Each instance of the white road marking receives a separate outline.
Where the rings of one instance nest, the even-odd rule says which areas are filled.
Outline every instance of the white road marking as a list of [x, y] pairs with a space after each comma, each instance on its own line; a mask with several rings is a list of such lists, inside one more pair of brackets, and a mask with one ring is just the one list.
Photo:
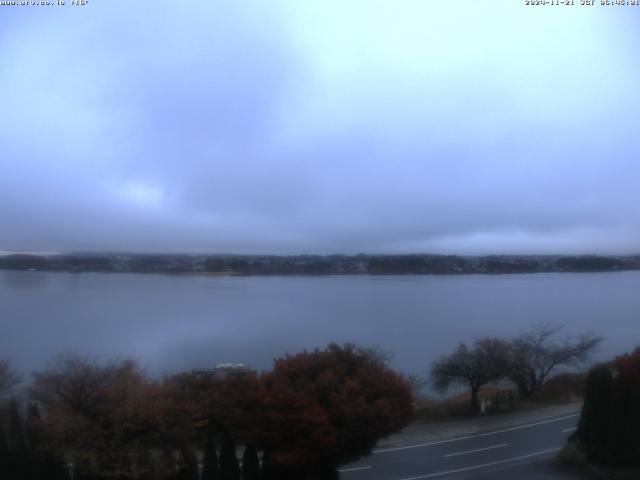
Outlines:
[[573, 428], [569, 428], [562, 430], [562, 433], [565, 433], [577, 430], [577, 427], [571, 427]]
[[340, 472], [347, 472], [363, 470], [371, 469], [373, 467], [369, 466], [364, 466], [362, 467], [357, 467], [342, 469], [337, 470]]
[[508, 446], [508, 443], [503, 443], [505, 444], [501, 444], [472, 450], [467, 451], [448, 454], [444, 455], [445, 458], [463, 455], [473, 453], [494, 449], [500, 448]]
[[528, 428], [544, 424], [551, 423], [579, 416], [581, 413], [577, 413], [564, 416], [519, 426], [483, 433], [471, 435], [444, 440], [406, 446], [375, 450], [371, 454], [378, 454], [403, 450], [425, 447], [442, 444], [482, 437]]
[[554, 448], [533, 453], [500, 461], [493, 462], [452, 470], [411, 477], [403, 478], [399, 480], [418, 480], [436, 477], [456, 473], [464, 472], [487, 467], [513, 462], [547, 454], [556, 452], [560, 450], [560, 448]]

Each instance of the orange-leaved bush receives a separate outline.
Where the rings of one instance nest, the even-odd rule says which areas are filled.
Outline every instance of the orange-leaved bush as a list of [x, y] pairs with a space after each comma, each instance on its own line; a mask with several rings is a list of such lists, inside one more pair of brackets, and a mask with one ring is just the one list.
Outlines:
[[380, 439], [400, 429], [410, 421], [413, 412], [411, 388], [405, 379], [387, 367], [386, 363], [373, 351], [358, 348], [350, 344], [342, 346], [331, 344], [326, 349], [289, 355], [276, 360], [272, 371], [263, 375], [261, 389], [263, 412], [260, 419], [262, 438], [257, 439], [270, 461], [279, 466], [306, 469], [321, 465], [338, 466], [368, 454]]

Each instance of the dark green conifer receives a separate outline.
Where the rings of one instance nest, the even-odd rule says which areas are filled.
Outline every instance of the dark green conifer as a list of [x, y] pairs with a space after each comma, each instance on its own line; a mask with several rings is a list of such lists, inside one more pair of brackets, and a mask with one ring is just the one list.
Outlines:
[[260, 469], [256, 446], [252, 444], [248, 444], [245, 448], [243, 455], [242, 468], [242, 480], [260, 480]]
[[613, 404], [609, 434], [609, 442], [601, 447], [607, 447], [607, 457], [608, 463], [627, 465], [640, 465], [640, 434], [639, 430], [640, 422], [640, 383], [639, 379], [619, 374], [614, 380], [613, 393]]
[[222, 443], [220, 453], [220, 459], [219, 480], [240, 480], [240, 470], [236, 453], [236, 449], [235, 442], [232, 437], [228, 432], [225, 432], [222, 439]]
[[28, 449], [28, 460], [30, 475], [30, 479], [41, 479], [44, 475], [44, 460], [45, 454], [42, 436], [42, 427], [40, 414], [38, 405], [35, 403], [30, 403], [28, 407], [27, 416], [27, 422], [26, 433]]
[[590, 461], [601, 463], [606, 461], [607, 444], [609, 439], [612, 404], [612, 397], [613, 379], [610, 367], [602, 365], [592, 368], [587, 376], [585, 398], [581, 416], [578, 427], [578, 437], [585, 443]]
[[206, 435], [205, 446], [203, 460], [203, 474], [202, 476], [203, 480], [217, 480], [218, 476], [218, 459], [216, 449], [215, 433], [213, 431], [209, 430]]
[[10, 472], [10, 465], [9, 450], [5, 435], [1, 427], [0, 430], [0, 478], [4, 479], [9, 478]]
[[9, 413], [9, 425], [8, 429], [9, 435], [10, 478], [13, 480], [22, 480], [28, 478], [29, 474], [28, 456], [28, 452], [23, 421], [19, 411], [19, 405], [14, 397], [10, 402]]

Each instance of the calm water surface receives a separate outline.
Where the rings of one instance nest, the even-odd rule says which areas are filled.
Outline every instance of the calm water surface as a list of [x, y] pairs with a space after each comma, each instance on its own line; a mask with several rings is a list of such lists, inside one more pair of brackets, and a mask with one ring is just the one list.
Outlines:
[[640, 346], [640, 272], [584, 274], [535, 274], [492, 276], [362, 276], [340, 277], [198, 277], [128, 274], [79, 274], [0, 271], [0, 357], [10, 357], [16, 366], [25, 371], [42, 368], [56, 352], [73, 351], [105, 358], [127, 355], [138, 359], [152, 374], [226, 362], [246, 362], [258, 369], [268, 369], [273, 358], [289, 352], [323, 346], [332, 341], [376, 345], [394, 354], [393, 366], [406, 372], [425, 374], [432, 359], [454, 348], [457, 342], [488, 335], [509, 337], [538, 322], [564, 323], [567, 335], [591, 330], [607, 338], [598, 357], [602, 358]]

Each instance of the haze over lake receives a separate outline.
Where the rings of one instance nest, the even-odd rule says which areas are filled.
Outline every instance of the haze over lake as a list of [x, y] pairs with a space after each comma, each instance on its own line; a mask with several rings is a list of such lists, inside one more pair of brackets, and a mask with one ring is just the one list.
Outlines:
[[455, 347], [456, 343], [482, 336], [512, 336], [540, 321], [565, 324], [564, 334], [577, 334], [592, 331], [605, 337], [598, 359], [625, 352], [640, 343], [638, 327], [640, 272], [557, 274], [427, 276], [223, 277], [85, 273], [81, 274], [0, 271], [0, 351], [23, 372], [42, 368], [54, 353], [72, 351], [99, 357], [130, 356], [140, 361], [151, 374], [211, 366], [221, 362], [244, 362], [259, 370], [270, 368], [272, 359], [285, 353], [325, 346], [329, 342], [354, 342], [366, 346], [376, 345], [393, 354], [392, 366], [408, 373], [425, 374], [432, 360]]

